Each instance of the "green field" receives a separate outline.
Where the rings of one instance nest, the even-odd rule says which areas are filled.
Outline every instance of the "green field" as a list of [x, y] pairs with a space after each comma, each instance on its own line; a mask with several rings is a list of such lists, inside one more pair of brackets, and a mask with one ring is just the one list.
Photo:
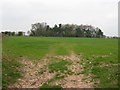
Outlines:
[[[13, 84], [17, 82], [16, 80], [19, 78], [23, 78], [22, 73], [25, 73], [18, 68], [22, 68], [20, 67], [23, 66], [21, 62], [20, 64], [21, 58], [27, 58], [27, 59], [36, 63], [37, 62], [41, 62], [42, 58], [47, 58], [44, 56], [48, 55], [55, 56], [69, 56], [73, 51], [76, 55], [80, 56], [80, 63], [78, 62], [79, 64], [83, 65], [84, 71], [77, 73], [77, 75], [82, 74], [86, 75], [91, 75], [92, 81], [90, 81], [94, 83], [93, 87], [104, 88], [117, 88], [118, 86], [118, 39], [98, 38], [80, 38], [52, 37], [6, 37], [8, 38], [3, 38], [3, 83], [3, 87], [7, 87], [11, 84]], [[48, 81], [49, 82], [55, 81], [57, 79], [64, 79], [64, 76], [67, 74], [72, 75], [75, 73], [67, 69], [69, 68], [65, 65], [69, 65], [73, 64], [67, 61], [56, 58], [50, 58], [51, 64], [50, 62], [47, 69], [49, 69], [50, 73], [55, 72], [57, 72], [56, 76]], [[47, 82], [45, 83], [44, 83], [42, 87], [45, 85], [50, 87]], [[64, 73], [65, 75], [63, 76], [57, 77], [62, 73]], [[85, 77], [83, 81], [86, 81], [87, 77], [86, 79]], [[44, 73], [44, 69], [43, 72], [40, 72], [41, 74]], [[67, 72], [65, 74], [65, 69]], [[58, 72], [59, 70], [59, 74]]]

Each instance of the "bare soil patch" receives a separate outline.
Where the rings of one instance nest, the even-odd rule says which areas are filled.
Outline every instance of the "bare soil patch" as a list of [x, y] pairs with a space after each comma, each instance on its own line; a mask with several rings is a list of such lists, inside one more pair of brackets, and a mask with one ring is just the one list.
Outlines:
[[28, 60], [24, 58], [21, 61], [21, 63], [25, 66], [21, 67], [21, 69], [24, 73], [22, 74], [23, 78], [18, 79], [16, 83], [12, 85], [9, 86], [9, 88], [37, 88], [41, 86], [45, 83], [47, 83], [50, 79], [54, 78], [57, 72], [50, 73], [48, 68], [47, 66], [50, 60], [49, 59], [49, 58], [53, 57], [58, 58], [65, 60], [66, 60], [72, 63], [72, 65], [68, 65], [68, 70], [72, 70], [70, 71], [75, 72], [71, 75], [62, 73], [60, 74], [66, 76], [62, 79], [60, 79], [50, 82], [49, 85], [52, 86], [57, 85], [61, 85], [62, 88], [92, 88], [93, 84], [94, 83], [90, 82], [91, 78], [90, 76], [86, 83], [85, 81], [82, 80], [86, 77], [84, 74], [79, 74], [83, 71], [84, 71], [83, 67], [80, 63], [80, 55], [76, 55], [73, 51], [71, 54], [72, 55], [66, 56], [51, 56], [47, 55], [47, 57], [50, 57], [48, 58], [44, 58], [44, 59], [39, 61], [39, 63], [35, 63], [32, 61]]
[[50, 79], [54, 77], [55, 73], [50, 73], [47, 71], [46, 71], [41, 74], [39, 74], [40, 70], [42, 70], [42, 68], [44, 68], [46, 64], [47, 64], [45, 60], [42, 61], [44, 62], [41, 62], [37, 64], [36, 64], [29, 60], [24, 59], [20, 62], [25, 66], [20, 69], [24, 72], [22, 76], [24, 77], [19, 79], [16, 81], [18, 82], [13, 85], [8, 86], [11, 88], [39, 88], [37, 87], [41, 86]]

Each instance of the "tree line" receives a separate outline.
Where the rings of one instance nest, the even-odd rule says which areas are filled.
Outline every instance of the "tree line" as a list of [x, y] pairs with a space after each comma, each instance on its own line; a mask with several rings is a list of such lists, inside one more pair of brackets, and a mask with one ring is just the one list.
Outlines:
[[31, 30], [29, 31], [28, 32], [29, 35], [32, 36], [38, 36], [53, 37], [91, 37], [100, 38], [105, 37], [105, 36], [102, 31], [102, 30], [97, 27], [94, 27], [90, 25], [85, 25], [69, 24], [58, 24], [58, 25], [56, 24], [52, 27], [51, 27], [44, 22], [40, 23], [36, 23], [31, 25]]
[[17, 32], [6, 31], [4, 32], [0, 32], [4, 35], [9, 36], [24, 36], [25, 34], [26, 33], [21, 31]]

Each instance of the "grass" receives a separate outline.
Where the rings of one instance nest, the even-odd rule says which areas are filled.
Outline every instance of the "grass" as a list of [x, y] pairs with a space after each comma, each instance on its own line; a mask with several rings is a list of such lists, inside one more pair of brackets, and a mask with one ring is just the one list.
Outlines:
[[[35, 60], [38, 61], [48, 53], [56, 55], [69, 55], [70, 53], [70, 51], [74, 51], [75, 53], [79, 55], [82, 54], [82, 62], [86, 64], [82, 65], [84, 66], [85, 72], [83, 73], [88, 74], [89, 72], [89, 70], [91, 70], [91, 74], [94, 74], [94, 77], [91, 77], [95, 80], [99, 80], [100, 82], [95, 85], [95, 87], [100, 87], [104, 88], [111, 87], [118, 87], [117, 82], [118, 75], [117, 71], [118, 67], [113, 65], [105, 67], [99, 67], [100, 65], [105, 64], [114, 64], [118, 63], [118, 39], [98, 38], [74, 38], [52, 37], [8, 37], [3, 39], [3, 63], [3, 87], [6, 87], [10, 84], [15, 82], [17, 78], [21, 77], [21, 73], [23, 73], [17, 69], [21, 66], [19, 62], [20, 61], [20, 57], [26, 57], [31, 60]], [[68, 63], [67, 61], [62, 60], [58, 60], [58, 62], [51, 63], [49, 66], [49, 68], [52, 72], [60, 70], [61, 71], [63, 71], [67, 69], [66, 66]], [[101, 57], [103, 56], [109, 56], [107, 57]]]
[[84, 71], [85, 69], [84, 74], [88, 75], [91, 74], [92, 74], [93, 81], [95, 81], [94, 87], [99, 88], [97, 87], [108, 88], [118, 88], [118, 78], [119, 74], [118, 71], [118, 67], [117, 63], [116, 65], [113, 64], [118, 62], [112, 58], [112, 55], [110, 59], [110, 57], [92, 57], [84, 59], [83, 62], [85, 63], [84, 66]]
[[9, 84], [17, 82], [16, 81], [16, 79], [22, 77], [21, 75], [22, 73], [23, 72], [18, 69], [21, 65], [18, 61], [11, 56], [7, 55], [8, 56], [3, 56], [3, 57], [2, 61], [3, 59], [2, 65], [3, 69], [2, 67], [2, 77], [3, 75], [2, 79], [3, 81], [2, 82], [2, 86], [6, 88]]
[[43, 85], [38, 88], [43, 89], [50, 88], [54, 89], [58, 89], [58, 90], [62, 88], [60, 85], [50, 86], [49, 84], [50, 82], [54, 82], [55, 80], [64, 79], [64, 78], [63, 74], [61, 77], [61, 73], [57, 73], [54, 77], [49, 80], [48, 81], [48, 82], [43, 84]]
[[11, 53], [19, 57], [20, 56], [26, 56], [31, 59], [38, 59], [45, 55], [46, 54], [52, 51], [52, 53], [55, 53], [57, 55], [65, 55], [69, 54], [69, 50], [72, 50], [76, 52], [77, 54], [82, 53], [86, 55], [105, 55], [111, 53], [116, 56], [117, 56], [118, 47], [118, 40], [116, 39], [108, 39], [100, 38], [102, 39], [94, 38], [71, 38], [53, 37], [8, 37], [10, 38], [5, 38], [3, 41], [3, 51], [7, 53]]
[[45, 83], [46, 84], [43, 84], [40, 88], [40, 90], [44, 90], [48, 89], [57, 90], [55, 89], [60, 90], [61, 90], [62, 87], [57, 85], [53, 86], [51, 86]]
[[54, 82], [56, 80], [63, 79], [64, 77], [65, 76], [61, 76], [61, 73], [57, 73], [53, 78], [49, 79], [47, 83], [45, 83], [41, 86], [38, 88], [43, 89], [49, 88], [56, 89], [60, 89], [63, 88], [59, 85], [50, 86], [49, 84], [50, 82]]
[[55, 81], [59, 79], [64, 79], [64, 75], [61, 75], [61, 73], [57, 73], [54, 77], [49, 80], [48, 79], [48, 84], [51, 82]]
[[59, 59], [57, 58], [59, 61], [58, 62], [54, 62], [48, 65], [48, 66], [50, 70], [50, 72], [58, 72], [56, 71], [65, 72], [63, 71], [68, 70], [67, 65], [71, 65], [71, 63], [66, 60]]
[[93, 68], [92, 71], [93, 74], [97, 76], [94, 76], [94, 78], [99, 80], [100, 78], [100, 82], [97, 86], [97, 87], [110, 88], [118, 88], [117, 83], [118, 83], [117, 79], [118, 81], [118, 70], [117, 72], [118, 67], [114, 66], [108, 66], [103, 68], [95, 67]]

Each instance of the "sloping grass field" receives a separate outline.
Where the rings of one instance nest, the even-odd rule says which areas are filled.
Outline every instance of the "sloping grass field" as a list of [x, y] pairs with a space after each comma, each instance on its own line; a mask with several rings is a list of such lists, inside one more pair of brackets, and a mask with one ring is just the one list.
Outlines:
[[[79, 64], [83, 66], [84, 70], [79, 73], [75, 74], [78, 75], [83, 74], [86, 76], [90, 76], [83, 79], [84, 83], [87, 79], [91, 78], [91, 82], [94, 82], [93, 87], [102, 88], [118, 88], [118, 43], [118, 39], [98, 38], [78, 38], [58, 37], [5, 37], [7, 38], [3, 38], [3, 43], [2, 41], [3, 47], [3, 51], [2, 49], [3, 57], [2, 61], [3, 77], [3, 87], [5, 88], [12, 84], [16, 83], [19, 78], [23, 78], [22, 74], [25, 72], [20, 69], [20, 68], [24, 66], [21, 62], [21, 58], [26, 58], [31, 61], [39, 62], [43, 59], [41, 58], [46, 58], [46, 55], [57, 56], [68, 56], [73, 52], [80, 57], [80, 63], [78, 62]], [[64, 79], [65, 75], [65, 70], [67, 70], [67, 66], [65, 65], [71, 65], [71, 63], [67, 61], [56, 58], [51, 58], [53, 59], [49, 59], [53, 63], [49, 63], [47, 69], [51, 69], [48, 71], [51, 73], [57, 72], [56, 75], [58, 80], [58, 76], [62, 77], [59, 79]], [[52, 79], [50, 79], [45, 83], [41, 85], [44, 85], [39, 87], [50, 87], [49, 83], [48, 82]], [[67, 74], [71, 75], [75, 72], [73, 72], [69, 70]], [[41, 74], [44, 73], [44, 69], [42, 72], [38, 72]], [[64, 73], [64, 76], [60, 76], [61, 73]], [[55, 81], [55, 76], [52, 80]], [[56, 86], [51, 86], [54, 87], [58, 87]], [[79, 67], [80, 66], [76, 67], [79, 68]]]

